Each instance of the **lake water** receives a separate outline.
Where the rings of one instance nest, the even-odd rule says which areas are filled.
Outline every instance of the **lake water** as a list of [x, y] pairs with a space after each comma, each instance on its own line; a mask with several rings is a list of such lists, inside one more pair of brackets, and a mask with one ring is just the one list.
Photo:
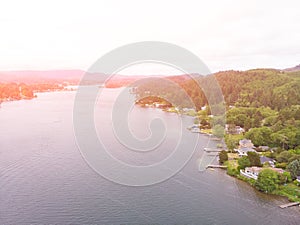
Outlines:
[[[0, 110], [0, 224], [181, 224], [241, 224], [246, 225], [261, 224], [299, 224], [300, 218], [300, 212], [299, 207], [281, 209], [277, 206], [286, 200], [280, 197], [274, 197], [258, 192], [248, 185], [225, 174], [223, 170], [208, 170], [204, 172], [198, 172], [199, 160], [203, 153], [203, 147], [207, 145], [212, 146], [216, 143], [209, 142], [207, 136], [200, 136], [200, 144], [190, 160], [180, 172], [164, 182], [144, 187], [131, 187], [115, 183], [102, 177], [91, 168], [82, 157], [75, 140], [73, 128], [73, 107], [75, 92], [39, 93], [37, 99], [3, 103]], [[111, 122], [105, 113], [111, 106], [112, 101], [109, 97], [115, 90], [106, 90], [106, 97], [104, 101], [99, 103], [95, 113], [95, 122], [98, 134], [104, 136], [104, 142], [112, 148], [112, 154], [120, 160], [139, 165], [147, 165], [163, 159], [168, 156], [174, 147], [176, 133], [163, 144], [161, 149], [145, 154], [127, 151], [115, 141], [114, 137], [111, 133]], [[132, 124], [130, 129], [141, 138], [147, 137], [150, 132], [145, 122], [155, 117], [161, 117], [167, 125], [187, 127], [192, 124], [192, 118], [184, 117], [154, 109], [149, 109], [134, 107], [131, 113]], [[193, 138], [194, 133], [186, 133], [187, 138]], [[185, 128], [182, 132], [189, 132]]]

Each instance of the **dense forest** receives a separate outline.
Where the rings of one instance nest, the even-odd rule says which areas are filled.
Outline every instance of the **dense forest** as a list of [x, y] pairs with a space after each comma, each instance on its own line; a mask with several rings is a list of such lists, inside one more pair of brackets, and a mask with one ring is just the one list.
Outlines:
[[[176, 78], [175, 77], [155, 78], [149, 81], [138, 84], [138, 95], [140, 99], [146, 94], [150, 94], [167, 98], [172, 99], [175, 104], [179, 104], [178, 107], [188, 107], [189, 105], [185, 95], [188, 95], [193, 101], [195, 107], [198, 111], [201, 106], [208, 104], [207, 97], [212, 95], [212, 91], [216, 90], [218, 84], [221, 89], [227, 106], [233, 105], [243, 107], [269, 107], [272, 109], [279, 110], [289, 106], [299, 104], [300, 100], [300, 72], [288, 72], [272, 69], [254, 69], [256, 70], [242, 71], [229, 71], [219, 72], [209, 76], [191, 75], [189, 80], [187, 79], [188, 75]], [[184, 90], [185, 93], [180, 92], [179, 88]]]
[[[176, 107], [182, 108], [187, 107], [193, 107], [199, 114], [201, 107], [207, 105], [210, 107], [212, 102], [217, 104], [222, 99], [218, 98], [218, 87], [220, 87], [226, 106], [226, 124], [239, 126], [245, 129], [245, 137], [251, 139], [256, 146], [262, 145], [266, 145], [288, 149], [300, 148], [300, 71], [291, 71], [293, 72], [271, 69], [255, 69], [246, 71], [223, 71], [207, 76], [192, 75], [189, 80], [185, 74], [182, 79], [178, 77], [153, 78], [136, 84], [136, 93], [138, 99], [142, 99], [148, 96], [158, 96], [163, 99], [165, 99]], [[234, 143], [229, 146], [235, 146], [238, 140], [231, 140]], [[202, 122], [207, 122], [202, 117]], [[215, 102], [210, 100], [215, 98]]]
[[[137, 103], [141, 102], [145, 105], [153, 100], [156, 105], [160, 105], [159, 99], [164, 99], [177, 110], [170, 112], [185, 112], [184, 107], [194, 109], [187, 114], [195, 117], [195, 125], [199, 127], [202, 132], [209, 130], [215, 137], [224, 138], [227, 147], [219, 153], [219, 162], [226, 165], [228, 174], [248, 182], [259, 190], [268, 193], [276, 194], [288, 197], [292, 201], [299, 201], [300, 196], [299, 189], [300, 164], [300, 70], [294, 70], [284, 71], [272, 69], [256, 69], [247, 71], [225, 71], [206, 76], [193, 75], [188, 79], [157, 78], [138, 83], [135, 88], [137, 97]], [[257, 152], [248, 152], [247, 156], [239, 157], [236, 151], [241, 139], [251, 139]], [[240, 174], [240, 170], [253, 166], [264, 168], [259, 174], [257, 180], [244, 177]], [[222, 105], [225, 101], [225, 120], [212, 110], [214, 106]], [[273, 161], [273, 166], [282, 169], [283, 173], [276, 172], [270, 163], [261, 163], [261, 157]], [[243, 132], [237, 132], [238, 127]], [[220, 98], [220, 89], [223, 98]], [[226, 123], [227, 130], [223, 129]]]
[[37, 92], [41, 92], [50, 91], [61, 90], [65, 88], [60, 84], [52, 83], [27, 84], [23, 83], [0, 83], [0, 103], [3, 101], [8, 101], [26, 99], [30, 99], [34, 98], [34, 93]]

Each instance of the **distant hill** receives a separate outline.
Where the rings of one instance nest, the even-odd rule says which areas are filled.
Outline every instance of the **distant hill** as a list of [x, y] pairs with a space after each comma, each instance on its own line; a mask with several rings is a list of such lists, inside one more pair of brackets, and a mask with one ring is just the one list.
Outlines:
[[[0, 83], [24, 83], [28, 84], [55, 83], [59, 83], [68, 82], [72, 84], [78, 84], [83, 77], [88, 72], [81, 70], [50, 70], [48, 71], [0, 71]], [[88, 79], [84, 82], [87, 84], [94, 84], [105, 83], [106, 87], [111, 88], [115, 88], [119, 87], [126, 86], [136, 81], [151, 76], [135, 75], [137, 76], [123, 75], [115, 75], [111, 76], [103, 74], [97, 73], [89, 74]], [[178, 80], [183, 81], [189, 79], [189, 76], [183, 75], [178, 76], [168, 76], [169, 79], [174, 80]], [[163, 77], [161, 76], [154, 76], [157, 77]]]
[[[60, 83], [67, 82], [73, 84], [78, 84], [82, 78], [88, 72], [81, 70], [50, 70], [48, 71], [0, 71], [0, 83], [10, 83], [14, 82], [19, 83], [33, 84], [46, 83]], [[90, 73], [86, 82], [87, 83], [104, 83], [108, 75]]]
[[0, 71], [0, 82], [7, 83], [12, 82], [16, 82], [20, 83], [22, 82], [30, 84], [32, 83], [63, 82], [63, 81], [70, 82], [78, 82], [81, 78], [85, 72], [81, 70], [50, 70], [48, 71]]
[[300, 71], [300, 64], [296, 66], [291, 68], [284, 69], [284, 71], [291, 72], [293, 72]]
[[[299, 72], [290, 72], [273, 69], [253, 69], [246, 71], [237, 71], [231, 70], [218, 72], [208, 76], [198, 76], [193, 79], [175, 80], [180, 88], [165, 82], [164, 83], [159, 80], [155, 80], [143, 83], [137, 86], [137, 93], [140, 98], [150, 94], [154, 96], [159, 96], [165, 99], [168, 99], [177, 106], [182, 107], [190, 107], [191, 105], [190, 100], [179, 89], [183, 89], [189, 96], [197, 110], [208, 103], [207, 96], [209, 96], [213, 99], [218, 98], [214, 95], [218, 93], [217, 89], [216, 80], [221, 90], [226, 103], [229, 106], [235, 105], [241, 107], [269, 107], [278, 110], [295, 105], [300, 105], [300, 76]], [[198, 84], [200, 84], [201, 88], [200, 90]], [[211, 78], [215, 76], [215, 80]]]
[[178, 83], [186, 81], [190, 79], [191, 77], [188, 75], [178, 75], [174, 76], [170, 75], [171, 76], [156, 75], [150, 76], [152, 75], [143, 76], [145, 75], [137, 75], [133, 76], [125, 75], [115, 75], [106, 80], [105, 85], [108, 88], [116, 88], [124, 86], [128, 86], [128, 85], [132, 84], [137, 81], [146, 78], [164, 78]]
[[117, 87], [126, 86], [131, 83], [135, 81], [147, 77], [138, 75], [137, 76], [117, 75], [111, 76], [99, 73], [88, 73], [82, 70], [64, 70], [34, 71], [36, 70], [31, 71], [27, 71], [0, 71], [0, 83], [14, 83], [12, 82], [19, 83], [33, 84], [50, 83], [60, 83], [67, 82], [73, 84], [77, 84], [80, 82], [84, 75], [88, 74], [88, 76], [85, 80], [85, 84], [93, 84], [106, 83], [106, 87], [112, 88]]

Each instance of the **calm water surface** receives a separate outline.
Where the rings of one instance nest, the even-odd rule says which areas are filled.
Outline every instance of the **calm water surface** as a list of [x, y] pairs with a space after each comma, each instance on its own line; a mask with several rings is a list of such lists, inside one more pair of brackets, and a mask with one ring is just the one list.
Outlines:
[[[281, 209], [277, 206], [286, 200], [279, 197], [271, 197], [258, 192], [246, 184], [226, 175], [222, 170], [199, 172], [198, 167], [203, 147], [207, 145], [215, 145], [205, 136], [200, 136], [203, 146], [199, 146], [191, 159], [183, 169], [176, 175], [164, 182], [146, 187], [130, 187], [117, 184], [103, 178], [87, 165], [78, 149], [74, 135], [72, 121], [72, 114], [75, 92], [55, 92], [53, 93], [40, 93], [36, 99], [5, 103], [0, 107], [0, 224], [198, 224], [250, 224], [299, 224], [300, 218], [300, 212], [299, 207]], [[97, 132], [104, 135], [105, 142], [112, 147], [112, 155], [126, 162], [146, 165], [164, 159], [172, 150], [176, 138], [176, 134], [166, 141], [165, 147], [147, 155], [125, 151], [116, 141], [110, 132], [111, 122], [106, 116], [112, 101], [109, 97], [115, 90], [107, 90], [105, 101], [99, 103], [95, 111]], [[163, 112], [155, 109], [146, 109], [135, 107], [131, 113], [133, 123], [131, 129], [138, 136], [142, 138], [150, 134], [145, 122], [154, 117], [160, 117], [171, 126], [178, 124], [182, 119], [182, 126], [187, 127], [192, 123], [192, 118], [186, 117], [179, 118], [177, 115]]]

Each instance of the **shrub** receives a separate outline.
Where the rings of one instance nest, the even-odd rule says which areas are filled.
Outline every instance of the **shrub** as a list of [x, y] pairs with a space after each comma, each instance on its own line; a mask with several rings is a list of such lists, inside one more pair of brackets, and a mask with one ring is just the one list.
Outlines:
[[270, 193], [275, 190], [277, 189], [279, 181], [278, 173], [270, 169], [264, 169], [259, 173], [258, 178], [256, 181], [255, 186], [258, 190], [268, 193]]
[[223, 164], [224, 162], [228, 160], [228, 155], [226, 151], [224, 150], [223, 150], [219, 152], [219, 163]]

